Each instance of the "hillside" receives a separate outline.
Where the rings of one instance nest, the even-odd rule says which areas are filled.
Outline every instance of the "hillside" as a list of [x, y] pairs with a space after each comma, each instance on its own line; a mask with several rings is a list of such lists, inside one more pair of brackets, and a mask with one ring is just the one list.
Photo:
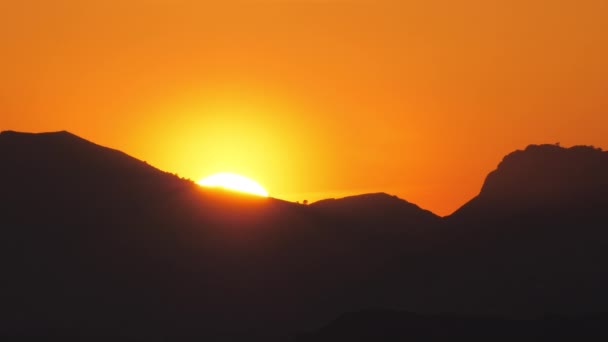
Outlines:
[[[0, 330], [8, 334], [24, 332], [43, 335], [55, 330], [87, 334], [102, 329], [110, 334], [145, 334], [151, 323], [159, 329], [150, 334], [214, 334], [214, 330], [231, 332], [256, 328], [273, 331], [278, 321], [287, 320], [286, 327], [295, 327], [304, 322], [331, 317], [341, 311], [340, 307], [350, 301], [342, 296], [372, 269], [397, 253], [398, 241], [392, 240], [393, 247], [371, 255], [362, 254], [360, 249], [386, 243], [382, 234], [370, 239], [365, 231], [325, 218], [330, 212], [269, 198], [252, 197], [205, 189], [157, 169], [124, 153], [99, 146], [66, 132], [38, 134], [3, 132], [0, 136], [0, 189], [0, 215], [3, 221], [1, 248], [6, 255], [1, 264], [8, 272]], [[303, 309], [302, 317], [289, 313], [295, 306]], [[335, 299], [321, 299], [326, 293]], [[411, 215], [411, 210], [397, 215]], [[319, 309], [327, 315], [317, 315]]]
[[205, 189], [120, 152], [97, 145], [67, 132], [37, 134], [2, 132], [0, 136], [0, 246], [4, 283], [0, 298], [0, 335], [21, 337], [128, 338], [175, 339], [190, 337], [232, 340], [277, 339], [303, 331], [312, 331], [344, 313], [373, 308], [399, 309], [417, 313], [496, 314], [513, 317], [534, 316], [550, 313], [577, 314], [608, 311], [606, 268], [608, 264], [606, 152], [588, 147], [531, 146], [508, 156], [488, 177], [479, 195], [451, 216], [443, 219], [402, 199], [382, 193], [327, 200], [307, 205]]

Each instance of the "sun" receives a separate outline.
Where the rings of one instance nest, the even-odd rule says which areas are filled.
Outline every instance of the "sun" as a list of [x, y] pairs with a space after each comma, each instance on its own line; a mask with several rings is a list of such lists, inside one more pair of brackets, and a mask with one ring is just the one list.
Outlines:
[[268, 197], [268, 192], [257, 182], [249, 178], [233, 173], [222, 172], [211, 175], [198, 181], [197, 184], [207, 187], [217, 187], [229, 190], [265, 197]]

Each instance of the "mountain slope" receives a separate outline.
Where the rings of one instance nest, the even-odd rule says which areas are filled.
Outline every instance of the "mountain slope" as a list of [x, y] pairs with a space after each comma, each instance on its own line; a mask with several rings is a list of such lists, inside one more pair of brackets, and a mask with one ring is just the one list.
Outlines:
[[522, 214], [529, 212], [564, 213], [561, 209], [566, 208], [585, 211], [602, 209], [608, 202], [608, 152], [588, 146], [577, 146], [570, 148], [564, 148], [554, 145], [531, 145], [522, 151], [516, 151], [506, 156], [496, 169], [488, 175], [478, 196], [451, 215], [452, 220], [464, 219], [468, 216], [474, 216], [478, 219], [484, 215], [494, 219], [500, 216], [510, 216], [516, 213]]
[[378, 193], [347, 197], [340, 199], [328, 199], [319, 201], [311, 204], [311, 207], [329, 217], [340, 219], [352, 220], [361, 224], [374, 225], [380, 227], [389, 225], [398, 227], [411, 226], [415, 227], [419, 226], [424, 227], [439, 221], [439, 217], [434, 214], [415, 205], [391, 195], [384, 193]]
[[565, 148], [554, 145], [530, 145], [525, 150], [514, 152], [505, 157], [496, 170], [489, 174], [479, 195], [446, 219], [446, 223], [451, 229], [447, 236], [453, 245], [462, 246], [453, 253], [461, 254], [460, 264], [451, 266], [455, 274], [460, 274], [457, 294], [451, 296], [471, 300], [485, 298], [476, 304], [473, 300], [468, 309], [523, 314], [548, 312], [563, 313], [604, 311], [608, 309], [608, 297], [601, 288], [608, 283], [605, 268], [608, 264], [608, 229], [608, 153], [592, 147], [584, 146]]
[[[260, 198], [208, 190], [156, 169], [121, 152], [99, 146], [66, 132], [38, 134], [2, 132], [0, 136], [0, 215], [2, 222], [0, 249], [4, 254], [0, 264], [6, 271], [5, 290], [2, 294], [3, 308], [0, 312], [0, 334], [72, 334], [90, 336], [92, 332], [103, 331], [111, 335], [138, 336], [226, 334], [256, 328], [264, 331], [283, 330], [319, 322], [351, 307], [360, 289], [358, 282], [377, 266], [398, 253], [402, 246], [396, 238], [378, 254], [360, 253], [387, 240], [379, 236], [370, 240], [363, 229], [352, 229], [351, 221], [329, 220], [312, 206], [304, 206], [269, 198]], [[392, 231], [414, 229], [410, 227], [391, 227]], [[406, 216], [416, 214], [411, 210], [401, 214]]]
[[606, 152], [587, 147], [532, 146], [508, 156], [488, 178], [479, 196], [448, 218], [440, 218], [405, 201], [382, 193], [362, 195], [301, 205], [270, 198], [252, 197], [200, 188], [195, 184], [156, 169], [121, 152], [104, 148], [65, 132], [41, 134], [2, 132], [0, 136], [0, 267], [4, 273], [3, 290], [0, 294], [0, 335], [89, 338], [175, 339], [190, 337], [231, 340], [267, 339], [297, 331], [310, 331], [345, 312], [358, 311], [372, 306], [420, 313], [491, 314], [522, 316], [549, 313], [582, 313], [608, 310], [607, 279], [608, 247], [606, 196]]

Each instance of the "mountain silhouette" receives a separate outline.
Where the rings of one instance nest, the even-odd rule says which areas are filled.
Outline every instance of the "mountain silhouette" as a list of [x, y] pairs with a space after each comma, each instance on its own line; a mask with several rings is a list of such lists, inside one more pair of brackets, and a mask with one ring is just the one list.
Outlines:
[[530, 145], [525, 150], [513, 152], [505, 157], [496, 170], [490, 173], [483, 184], [480, 194], [453, 214], [451, 218], [462, 218], [484, 214], [490, 218], [542, 211], [548, 214], [563, 213], [559, 211], [566, 207], [573, 209], [586, 211], [602, 209], [608, 199], [608, 152], [588, 146], [577, 146], [570, 148], [563, 148], [556, 145]]
[[190, 338], [219, 340], [284, 340], [298, 332], [313, 331], [342, 314], [372, 308], [404, 310], [420, 314], [497, 315], [508, 317], [533, 317], [549, 313], [575, 315], [608, 311], [606, 267], [608, 263], [606, 223], [607, 153], [591, 147], [532, 146], [510, 154], [486, 180], [480, 194], [449, 217], [441, 218], [402, 199], [382, 193], [319, 201], [306, 205], [203, 188], [192, 182], [157, 169], [122, 152], [102, 147], [67, 132], [33, 134], [8, 131], [0, 133], [0, 215], [3, 285], [0, 314], [0, 335], [8, 337], [60, 337], [66, 339], [116, 339], [177, 340]]
[[[510, 312], [519, 314], [551, 312], [556, 313], [578, 313], [606, 311], [608, 297], [601, 289], [608, 280], [605, 271], [606, 261], [608, 206], [608, 153], [589, 146], [579, 146], [564, 148], [554, 145], [530, 145], [525, 150], [514, 152], [505, 157], [496, 170], [489, 174], [479, 194], [445, 220], [450, 229], [451, 246], [459, 245], [463, 261], [452, 269], [464, 276], [459, 277], [461, 298], [486, 298], [485, 302], [471, 302], [470, 311]], [[475, 288], [475, 295], [469, 292]]]
[[[425, 226], [439, 221], [439, 217], [429, 211], [422, 209], [416, 205], [385, 193], [377, 193], [375, 194], [367, 194], [356, 196], [352, 196], [339, 199], [327, 199], [316, 202], [310, 205], [320, 212], [325, 213], [328, 217], [332, 217], [341, 220], [350, 220], [386, 228], [404, 227], [411, 226], [416, 227]], [[388, 223], [391, 227], [387, 227]]]

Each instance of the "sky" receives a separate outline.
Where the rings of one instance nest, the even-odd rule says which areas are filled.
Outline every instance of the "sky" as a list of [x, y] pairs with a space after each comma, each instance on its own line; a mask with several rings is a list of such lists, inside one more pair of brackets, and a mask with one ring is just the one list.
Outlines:
[[487, 173], [494, 170], [505, 154], [531, 144], [560, 142], [564, 146], [583, 144], [608, 149], [608, 0], [426, 0], [422, 1], [276, 0], [242, 1], [165, 0], [22, 0], [0, 2], [0, 129], [34, 132], [66, 130], [99, 144], [121, 150], [158, 168], [195, 180], [217, 172], [233, 172], [253, 178], [266, 187], [271, 196], [292, 201], [313, 200], [372, 192], [388, 192], [441, 215], [448, 215], [478, 193]]

